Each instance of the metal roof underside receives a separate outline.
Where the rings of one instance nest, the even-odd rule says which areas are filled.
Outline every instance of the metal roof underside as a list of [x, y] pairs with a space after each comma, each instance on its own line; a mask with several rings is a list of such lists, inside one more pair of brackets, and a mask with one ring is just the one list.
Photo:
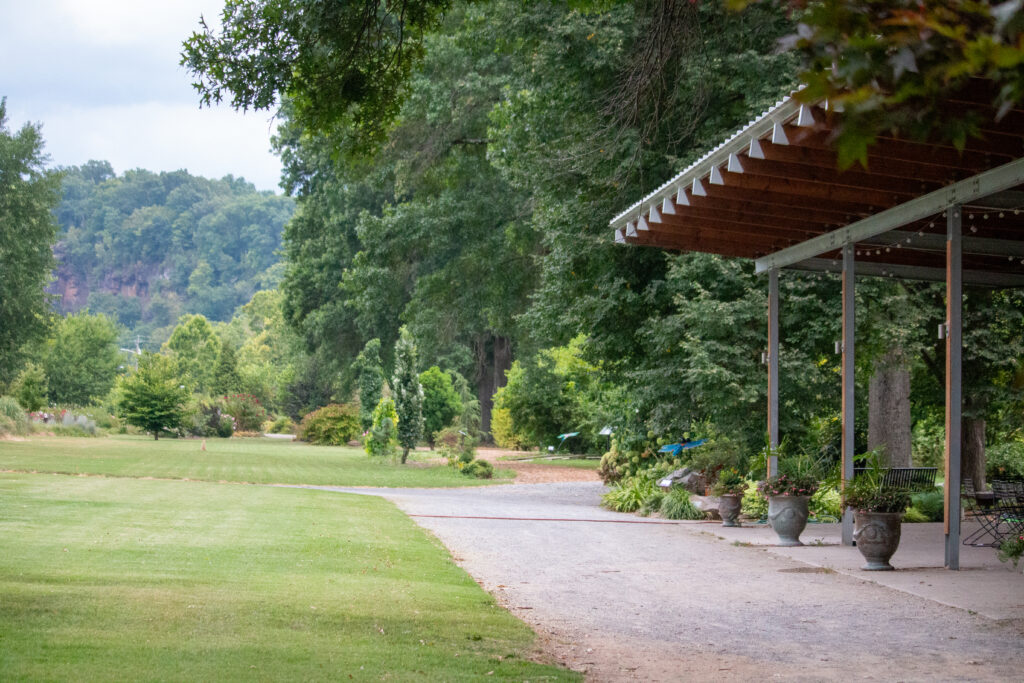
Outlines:
[[840, 173], [831, 142], [836, 121], [842, 114], [822, 106], [802, 105], [791, 97], [783, 100], [639, 202], [611, 220], [616, 242], [755, 259], [758, 272], [779, 268], [839, 271], [839, 249], [846, 243], [855, 243], [859, 274], [930, 280], [945, 279], [945, 209], [955, 204], [963, 205], [963, 262], [965, 282], [1007, 287], [1024, 286], [1024, 109], [1013, 109], [996, 122], [990, 89], [985, 81], [975, 81], [943, 105], [953, 112], [976, 111], [984, 121], [981, 139], [970, 139], [963, 151], [946, 144], [882, 136], [869, 150], [867, 169], [857, 166]]

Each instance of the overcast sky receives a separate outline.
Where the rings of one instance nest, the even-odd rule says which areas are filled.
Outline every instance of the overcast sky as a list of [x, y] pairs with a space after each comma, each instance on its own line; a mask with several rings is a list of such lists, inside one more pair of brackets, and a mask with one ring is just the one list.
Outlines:
[[243, 115], [225, 106], [200, 109], [188, 72], [178, 65], [182, 42], [197, 26], [201, 14], [211, 23], [219, 17], [222, 0], [0, 0], [0, 97], [7, 96], [8, 127], [14, 131], [26, 122], [40, 123], [52, 165], [79, 165], [91, 159], [108, 160], [119, 174], [132, 167], [166, 172], [185, 168], [193, 174], [217, 179], [228, 174], [242, 176], [260, 189], [279, 191], [280, 161], [269, 151], [274, 125], [267, 111]]

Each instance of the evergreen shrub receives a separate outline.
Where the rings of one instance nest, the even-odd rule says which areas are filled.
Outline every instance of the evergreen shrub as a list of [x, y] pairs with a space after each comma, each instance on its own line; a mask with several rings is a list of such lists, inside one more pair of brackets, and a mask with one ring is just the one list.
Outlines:
[[489, 462], [484, 460], [476, 459], [464, 465], [461, 470], [464, 475], [477, 478], [486, 479], [492, 478], [494, 470], [493, 465]]
[[397, 454], [398, 438], [398, 417], [394, 402], [390, 397], [382, 397], [373, 412], [371, 429], [366, 436], [364, 447], [367, 453], [372, 456], [388, 456], [392, 457]]
[[349, 404], [331, 404], [309, 413], [302, 419], [298, 432], [299, 438], [314, 444], [325, 445], [344, 445], [358, 436], [361, 428], [357, 406]]

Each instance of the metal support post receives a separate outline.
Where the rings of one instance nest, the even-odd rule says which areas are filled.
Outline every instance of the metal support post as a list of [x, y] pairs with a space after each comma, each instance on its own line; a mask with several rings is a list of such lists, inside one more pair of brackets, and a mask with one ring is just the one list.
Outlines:
[[[841, 409], [842, 441], [841, 455], [842, 459], [842, 492], [845, 493], [846, 486], [853, 481], [854, 471], [855, 395], [855, 244], [845, 244], [842, 250], [842, 341], [841, 347], [842, 357], [841, 363], [842, 405]], [[853, 545], [853, 512], [844, 506], [842, 520], [842, 544]]]
[[769, 311], [768, 344], [768, 432], [770, 453], [768, 457], [767, 472], [769, 477], [778, 474], [777, 456], [775, 454], [779, 444], [779, 421], [778, 417], [779, 405], [778, 383], [779, 379], [779, 269], [772, 269], [769, 273]]
[[947, 208], [947, 291], [946, 296], [948, 333], [946, 337], [945, 435], [945, 467], [946, 477], [944, 487], [945, 509], [944, 519], [945, 541], [945, 567], [954, 570], [959, 570], [960, 531], [961, 445], [962, 385], [962, 213], [960, 204]]

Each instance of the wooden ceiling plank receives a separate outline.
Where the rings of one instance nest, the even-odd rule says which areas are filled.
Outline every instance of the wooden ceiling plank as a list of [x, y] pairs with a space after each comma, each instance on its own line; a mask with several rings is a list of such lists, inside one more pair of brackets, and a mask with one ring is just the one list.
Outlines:
[[754, 197], [738, 200], [731, 197], [716, 196], [723, 188], [715, 188], [710, 197], [694, 198], [690, 199], [690, 206], [706, 210], [722, 209], [739, 213], [755, 213], [787, 221], [791, 220], [806, 221], [829, 227], [838, 227], [858, 219], [867, 212], [857, 213], [832, 210], [818, 202], [808, 202], [809, 206], [795, 206], [785, 201], [759, 201]]
[[894, 190], [882, 190], [871, 188], [856, 188], [838, 184], [763, 175], [731, 173], [726, 171], [722, 173], [725, 185], [747, 190], [774, 192], [831, 201], [862, 203], [875, 207], [893, 207], [917, 195]]
[[779, 225], [770, 225], [745, 221], [733, 220], [723, 215], [674, 215], [659, 225], [671, 230], [684, 231], [690, 231], [704, 229], [712, 229], [719, 230], [725, 233], [750, 237], [761, 237], [767, 235], [789, 241], [798, 242], [827, 232], [827, 228], [811, 229], [790, 228]]
[[742, 165], [744, 175], [754, 175], [820, 183], [828, 185], [842, 186], [859, 190], [874, 190], [888, 192], [896, 192], [910, 197], [929, 192], [949, 183], [938, 183], [915, 179], [907, 179], [888, 176], [877, 176], [863, 171], [851, 170], [840, 172], [833, 168], [778, 161], [746, 158]]
[[[817, 210], [840, 214], [845, 222], [849, 222], [848, 216], [852, 216], [854, 220], [865, 217], [879, 209], [891, 206], [891, 202], [883, 206], [866, 201], [862, 195], [851, 201], [842, 201], [834, 198], [827, 203], [823, 203], [819, 198], [778, 191], [763, 189], [756, 193], [749, 192], [742, 188], [727, 185], [711, 187], [704, 200], [716, 202], [723, 200], [760, 205], [768, 205], [799, 210]], [[701, 200], [690, 196], [689, 201], [694, 204]]]
[[[869, 164], [867, 172], [873, 175], [909, 179], [921, 179], [944, 185], [962, 178], [967, 172], [945, 167], [922, 164], [895, 159], [888, 159], [877, 157], [873, 159], [869, 156]], [[800, 164], [829, 169], [837, 169], [837, 155], [828, 149], [794, 145], [781, 146], [765, 142], [761, 147], [763, 158], [769, 161]]]
[[[990, 153], [983, 153], [966, 150], [962, 153], [952, 146], [944, 145], [935, 145], [888, 137], [881, 137], [878, 142], [870, 147], [868, 157], [870, 167], [873, 159], [891, 159], [957, 169], [975, 174], [991, 168], [1011, 158], [1010, 154], [1002, 154], [995, 157]], [[793, 127], [790, 133], [792, 140], [790, 144], [831, 151], [830, 134], [826, 131], [818, 131]]]

